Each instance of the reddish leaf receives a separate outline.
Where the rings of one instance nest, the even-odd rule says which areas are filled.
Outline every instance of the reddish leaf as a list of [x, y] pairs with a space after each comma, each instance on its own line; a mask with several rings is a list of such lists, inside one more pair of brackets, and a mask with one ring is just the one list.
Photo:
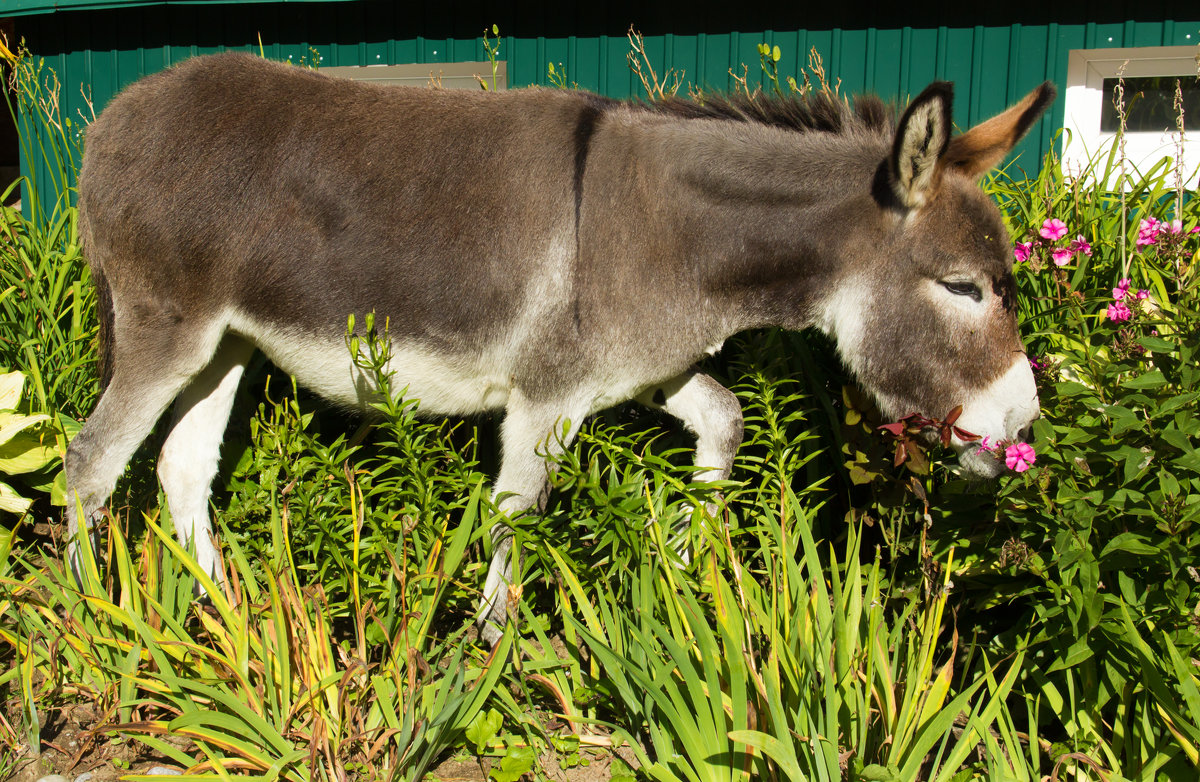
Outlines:
[[954, 433], [961, 439], [965, 441], [974, 441], [982, 439], [981, 436], [955, 426], [953, 429]]

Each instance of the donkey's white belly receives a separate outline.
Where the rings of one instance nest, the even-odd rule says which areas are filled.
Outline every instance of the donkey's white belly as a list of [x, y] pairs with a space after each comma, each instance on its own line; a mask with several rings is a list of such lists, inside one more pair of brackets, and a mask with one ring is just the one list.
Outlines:
[[[511, 373], [500, 345], [477, 356], [442, 355], [419, 347], [393, 343], [388, 366], [393, 392], [418, 403], [421, 412], [444, 415], [467, 415], [505, 407], [512, 389]], [[327, 339], [314, 334], [260, 325], [235, 316], [230, 329], [260, 348], [272, 362], [296, 378], [299, 383], [335, 403], [361, 409], [370, 404], [377, 389], [373, 378], [354, 364], [345, 339]]]

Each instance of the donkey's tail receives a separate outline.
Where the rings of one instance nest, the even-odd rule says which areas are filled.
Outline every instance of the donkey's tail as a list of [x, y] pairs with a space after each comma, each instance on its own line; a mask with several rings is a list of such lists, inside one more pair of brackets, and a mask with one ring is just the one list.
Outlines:
[[98, 358], [97, 371], [102, 393], [107, 387], [112, 377], [112, 349], [114, 313], [111, 288], [97, 256], [96, 243], [93, 238], [87, 210], [82, 195], [79, 204], [79, 230], [85, 255], [88, 259], [92, 282], [96, 290], [97, 300], [97, 314], [99, 322], [98, 335]]

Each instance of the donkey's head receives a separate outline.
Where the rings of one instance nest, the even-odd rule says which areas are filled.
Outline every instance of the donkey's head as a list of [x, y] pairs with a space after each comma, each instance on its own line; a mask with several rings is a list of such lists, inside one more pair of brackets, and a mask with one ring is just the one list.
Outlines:
[[[951, 137], [951, 85], [936, 82], [919, 95], [902, 115], [889, 156], [879, 164], [873, 190], [880, 230], [871, 244], [857, 247], [835, 295], [826, 302], [821, 325], [837, 339], [839, 350], [864, 387], [875, 396], [886, 416], [898, 418], [914, 413], [941, 420], [958, 404], [964, 408], [956, 426], [996, 442], [1027, 438], [1029, 425], [1040, 414], [1035, 381], [1018, 333], [1011, 248], [998, 208], [982, 193], [977, 180], [1006, 156], [1053, 99], [1055, 90], [1048, 83], [1040, 87], [1013, 108], [957, 137]], [[974, 443], [955, 436], [952, 443], [968, 471], [992, 477], [1002, 469], [1000, 462]]]

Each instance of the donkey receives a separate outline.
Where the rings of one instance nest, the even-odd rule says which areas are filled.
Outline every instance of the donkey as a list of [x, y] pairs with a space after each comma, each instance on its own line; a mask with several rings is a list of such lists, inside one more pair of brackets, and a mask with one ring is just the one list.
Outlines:
[[[461, 415], [503, 409], [502, 463], [493, 488], [500, 510], [512, 515], [545, 503], [550, 455], [567, 445], [586, 416], [629, 399], [668, 412], [695, 434], [697, 480], [727, 478], [744, 428], [737, 398], [694, 365], [736, 332], [758, 327], [817, 328], [832, 336], [845, 363], [887, 415], [941, 415], [962, 404], [961, 428], [998, 440], [1017, 439], [1040, 412], [1036, 389], [1017, 329], [1010, 246], [998, 211], [977, 185], [980, 177], [1003, 159], [1054, 98], [1045, 83], [1007, 111], [955, 138], [951, 132], [952, 85], [934, 82], [896, 120], [878, 99], [862, 98], [852, 108], [836, 98], [674, 100], [652, 105], [612, 101], [585, 92], [537, 89], [474, 93], [353, 83], [239, 53], [192, 59], [127, 87], [89, 128], [79, 182], [80, 230], [100, 300], [101, 400], [67, 452], [69, 557], [77, 564], [78, 528], [92, 529], [126, 464], [169, 406], [176, 405], [157, 467], [178, 538], [216, 578], [219, 571], [207, 504], [239, 377], [256, 348], [310, 389], [343, 406], [366, 409], [375, 390], [345, 348], [346, 316], [371, 312], [390, 319], [390, 372], [424, 414]], [[479, 610], [483, 637], [495, 641], [507, 617], [510, 539], [499, 536]], [[989, 453], [957, 436], [952, 441], [966, 470], [991, 476], [1003, 469]]]

